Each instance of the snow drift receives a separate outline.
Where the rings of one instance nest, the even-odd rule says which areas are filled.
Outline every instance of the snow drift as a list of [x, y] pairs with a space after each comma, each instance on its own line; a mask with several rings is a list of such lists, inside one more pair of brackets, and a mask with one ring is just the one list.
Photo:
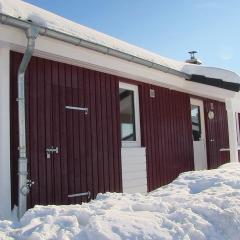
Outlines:
[[58, 206], [35, 206], [35, 208], [28, 210], [20, 222], [12, 221], [0, 221], [0, 239], [7, 239], [7, 237], [19, 239], [90, 239], [106, 240], [121, 239], [170, 239], [219, 240], [223, 239], [230, 240], [236, 240], [240, 239], [239, 235], [240, 229], [240, 164], [228, 164], [218, 169], [183, 173], [172, 183], [146, 195], [138, 194], [123, 194], [115, 193], [99, 194], [96, 200], [94, 200], [87, 204], [80, 205]]

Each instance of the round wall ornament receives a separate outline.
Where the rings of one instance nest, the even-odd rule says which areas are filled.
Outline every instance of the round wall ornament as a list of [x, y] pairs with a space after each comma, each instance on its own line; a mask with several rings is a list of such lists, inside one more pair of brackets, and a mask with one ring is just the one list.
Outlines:
[[214, 112], [213, 111], [209, 111], [208, 113], [208, 117], [210, 120], [214, 119]]

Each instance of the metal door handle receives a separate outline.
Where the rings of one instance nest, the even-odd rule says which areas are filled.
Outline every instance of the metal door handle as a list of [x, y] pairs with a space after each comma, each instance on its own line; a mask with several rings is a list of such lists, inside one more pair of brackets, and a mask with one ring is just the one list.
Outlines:
[[91, 192], [89, 191], [87, 192], [73, 194], [69, 194], [68, 197], [69, 198], [78, 197], [87, 196], [89, 200], [91, 196]]
[[57, 147], [54, 148], [52, 145], [51, 147], [46, 149], [47, 159], [50, 159], [51, 155], [51, 154], [55, 153], [58, 154], [59, 152], [59, 148]]
[[214, 139], [210, 139], [210, 142], [214, 142], [216, 140]]

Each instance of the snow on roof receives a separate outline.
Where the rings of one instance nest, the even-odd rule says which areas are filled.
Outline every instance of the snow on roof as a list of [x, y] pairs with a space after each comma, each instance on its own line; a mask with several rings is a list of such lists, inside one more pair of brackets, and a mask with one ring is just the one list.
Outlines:
[[71, 21], [45, 10], [25, 2], [18, 0], [0, 0], [0, 13], [24, 20], [30, 20], [35, 23], [41, 26], [77, 37], [93, 43], [99, 44], [112, 49], [126, 53], [131, 55], [154, 63], [159, 64], [184, 73], [191, 74], [196, 74], [201, 75], [206, 77], [217, 78], [221, 79], [228, 82], [232, 82], [240, 84], [240, 77], [235, 73], [222, 69], [200, 66], [174, 60], [164, 57], [141, 48], [135, 46], [128, 43], [102, 33]]
[[230, 71], [231, 70], [222, 69], [214, 67], [209, 67], [200, 65], [186, 64], [185, 64], [182, 69], [183, 72], [189, 74], [203, 75], [204, 76], [210, 78], [221, 79], [225, 81], [226, 82], [230, 82], [240, 84], [240, 76], [234, 72]]

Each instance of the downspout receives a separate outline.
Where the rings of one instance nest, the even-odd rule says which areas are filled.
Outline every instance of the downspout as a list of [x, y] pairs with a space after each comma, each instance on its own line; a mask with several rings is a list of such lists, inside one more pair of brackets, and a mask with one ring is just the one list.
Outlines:
[[25, 116], [26, 118], [25, 107], [25, 72], [27, 68], [33, 53], [35, 46], [35, 41], [39, 33], [39, 28], [35, 26], [31, 26], [26, 32], [26, 36], [28, 41], [26, 49], [20, 65], [18, 71], [18, 107], [19, 141], [19, 149], [18, 172], [18, 217], [21, 218], [25, 212], [27, 208], [27, 194], [29, 193], [32, 182], [27, 179], [28, 172], [27, 168], [28, 162], [27, 157], [26, 134], [26, 123]]

